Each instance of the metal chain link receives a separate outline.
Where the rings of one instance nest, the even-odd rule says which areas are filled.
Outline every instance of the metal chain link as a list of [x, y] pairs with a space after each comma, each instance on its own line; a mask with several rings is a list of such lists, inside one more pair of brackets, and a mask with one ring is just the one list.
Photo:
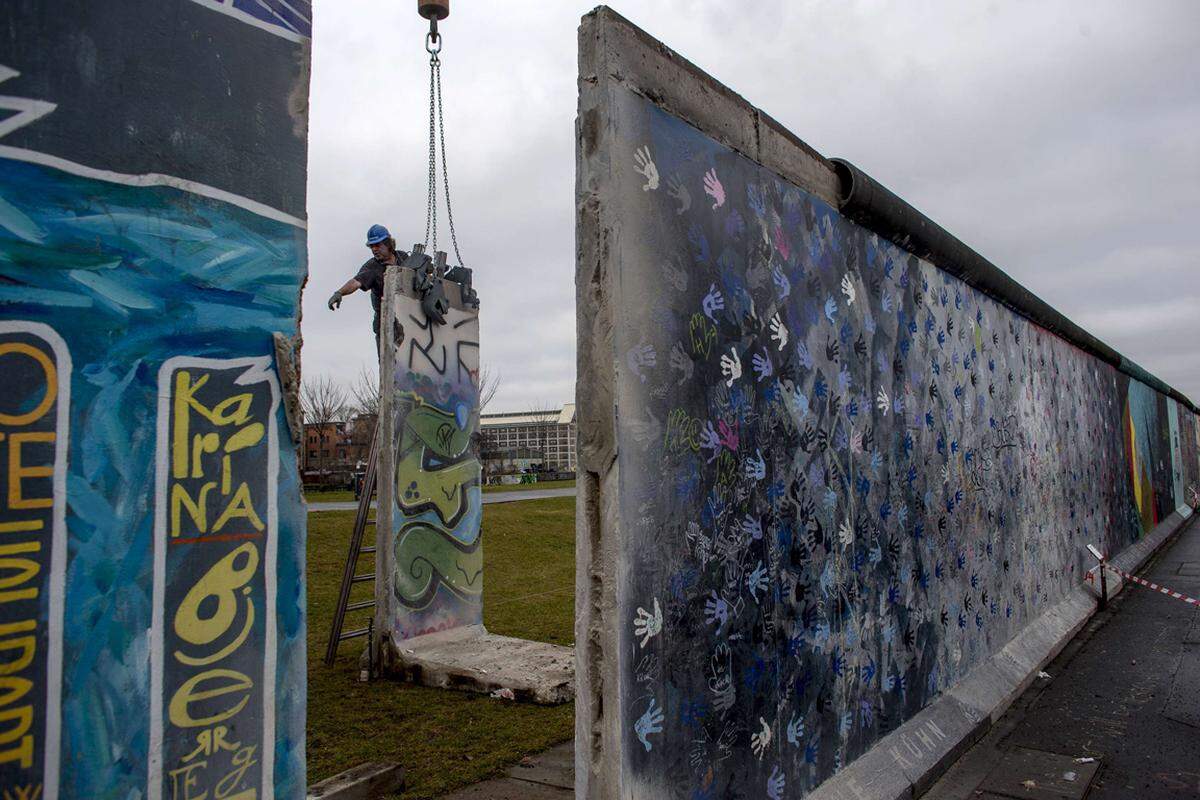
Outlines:
[[[427, 214], [424, 244], [427, 252], [435, 252], [437, 247], [436, 170], [435, 124], [435, 75], [438, 56], [433, 52], [430, 63], [429, 120], [428, 149], [427, 202]], [[430, 248], [430, 237], [431, 231], [433, 248]]]
[[441, 90], [440, 69], [440, 60], [436, 60], [433, 68], [436, 76], [437, 109], [444, 191], [449, 229], [451, 237], [453, 249], [459, 265], [466, 265], [458, 248], [451, 202], [444, 132], [444, 126], [442, 116], [443, 106]]
[[[430, 74], [429, 133], [429, 148], [427, 194], [427, 212], [425, 241], [426, 251], [432, 254], [437, 251], [438, 238], [437, 223], [437, 161], [439, 148], [441, 153], [442, 183], [445, 196], [447, 217], [454, 253], [460, 266], [464, 263], [458, 246], [451, 203], [446, 154], [440, 72], [441, 63], [436, 51], [431, 50]], [[438, 51], [440, 46], [440, 34], [438, 40]]]

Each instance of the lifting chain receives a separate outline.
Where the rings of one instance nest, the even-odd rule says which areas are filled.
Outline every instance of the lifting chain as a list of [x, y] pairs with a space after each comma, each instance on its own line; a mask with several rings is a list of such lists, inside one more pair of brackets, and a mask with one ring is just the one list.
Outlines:
[[436, 252], [438, 244], [437, 196], [438, 192], [437, 168], [439, 149], [441, 158], [442, 186], [444, 191], [448, 225], [453, 249], [460, 266], [464, 263], [458, 247], [451, 202], [446, 156], [440, 71], [441, 62], [439, 56], [443, 43], [442, 36], [437, 32], [436, 18], [431, 18], [430, 32], [426, 35], [425, 47], [430, 56], [429, 106], [427, 212], [425, 242], [426, 252]]

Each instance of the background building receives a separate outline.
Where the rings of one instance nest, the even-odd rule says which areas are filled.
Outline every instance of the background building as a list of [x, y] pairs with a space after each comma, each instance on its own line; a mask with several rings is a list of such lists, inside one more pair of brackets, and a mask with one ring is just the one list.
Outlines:
[[490, 476], [528, 472], [574, 472], [576, 468], [576, 424], [574, 403], [568, 403], [559, 408], [506, 413], [481, 414], [480, 426], [482, 440], [481, 451], [485, 476]]

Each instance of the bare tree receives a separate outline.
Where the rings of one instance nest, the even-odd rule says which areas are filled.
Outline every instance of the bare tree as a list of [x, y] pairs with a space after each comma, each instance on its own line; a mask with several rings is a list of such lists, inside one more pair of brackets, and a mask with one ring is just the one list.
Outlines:
[[364, 361], [351, 387], [350, 391], [355, 411], [360, 414], [377, 417], [379, 412], [380, 404], [380, 391], [378, 369], [373, 363], [369, 365]]
[[481, 414], [494, 397], [500, 385], [501, 381], [500, 373], [493, 371], [489, 366], [483, 366], [480, 372], [478, 393], [479, 401], [478, 405]]
[[551, 460], [551, 446], [556, 440], [557, 430], [555, 424], [560, 412], [560, 407], [545, 401], [540, 401], [533, 406], [531, 413], [535, 427], [535, 432], [533, 440], [536, 444], [536, 449], [540, 451], [542, 456], [542, 471], [548, 471]]
[[[318, 469], [324, 472], [326, 465], [325, 440], [330, 431], [330, 427], [345, 420], [349, 407], [345, 389], [328, 375], [321, 375], [310, 379], [303, 380], [300, 393], [301, 403], [305, 424], [315, 426], [318, 433]], [[334, 441], [331, 450], [336, 447], [336, 431], [334, 431]]]

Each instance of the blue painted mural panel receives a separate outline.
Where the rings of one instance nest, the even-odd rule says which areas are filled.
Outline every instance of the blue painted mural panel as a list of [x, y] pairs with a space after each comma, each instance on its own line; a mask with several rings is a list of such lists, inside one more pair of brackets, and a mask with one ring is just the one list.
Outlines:
[[[297, 336], [300, 292], [306, 273], [306, 238], [293, 187], [304, 185], [304, 118], [277, 87], [306, 89], [305, 48], [185, 0], [147, 6], [134, 28], [110, 28], [118, 14], [86, 3], [6, 5], [0, 12], [0, 76], [18, 109], [0, 142], [0, 377], [0, 533], [0, 651], [29, 653], [3, 663], [30, 688], [0, 696], [0, 795], [45, 798], [303, 797], [304, 793], [305, 637], [304, 548], [306, 523], [292, 433], [284, 409], [275, 338]], [[162, 45], [192, 13], [228, 23], [205, 46], [258, 63], [259, 91], [233, 80], [219, 108], [172, 106], [186, 95], [163, 92], [146, 75], [161, 75], [163, 85], [188, 82], [195, 62]], [[258, 139], [232, 148], [216, 117], [260, 107]], [[93, 61], [79, 61], [43, 43], [58, 38], [93, 42]], [[99, 94], [120, 98], [87, 132], [77, 126]], [[214, 133], [188, 138], [181, 119], [214, 123]], [[107, 65], [123, 59], [138, 62], [116, 87]], [[258, 161], [273, 136], [292, 158]], [[254, 174], [255, 197], [239, 194], [238, 172]], [[27, 88], [68, 87], [34, 102]], [[137, 153], [129, 152], [127, 132], [136, 131]]]
[[708, 798], [740, 796], [793, 797], [822, 782], [963, 677], [1082, 579], [1091, 562], [1086, 543], [1116, 552], [1143, 534], [1130, 469], [1127, 406], [1145, 390], [1153, 431], [1139, 446], [1168, 469], [1148, 473], [1148, 485], [1175, 510], [1164, 399], [950, 276], [843, 218], [826, 204], [630, 93], [614, 88], [611, 192], [619, 267], [616, 336], [621, 531], [627, 537], [621, 572], [621, 709], [626, 788], [636, 796]]

